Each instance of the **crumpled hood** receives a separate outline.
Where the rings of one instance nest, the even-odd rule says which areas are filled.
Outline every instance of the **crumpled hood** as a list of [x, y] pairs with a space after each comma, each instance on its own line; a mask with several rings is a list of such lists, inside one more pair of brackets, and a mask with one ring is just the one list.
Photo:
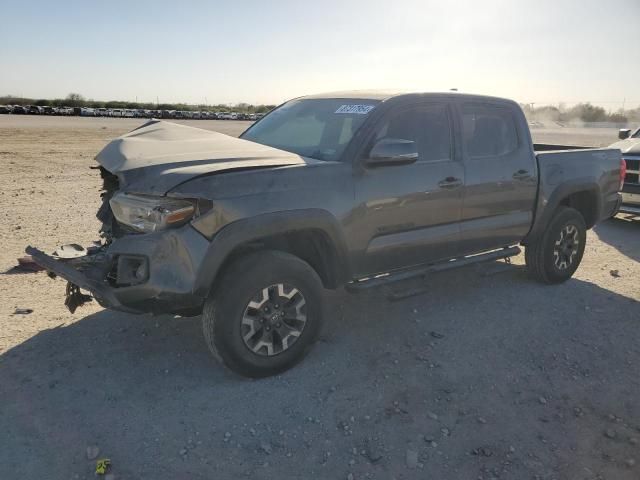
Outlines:
[[619, 141], [611, 145], [610, 148], [615, 148], [620, 149], [623, 154], [633, 154], [640, 155], [640, 138], [630, 138], [623, 140]]
[[163, 195], [176, 186], [196, 177], [225, 171], [241, 169], [255, 169], [280, 166], [301, 165], [318, 161], [274, 148], [212, 131], [159, 120], [151, 120], [136, 129], [111, 141], [95, 158], [102, 167], [119, 177], [120, 187], [132, 192]]

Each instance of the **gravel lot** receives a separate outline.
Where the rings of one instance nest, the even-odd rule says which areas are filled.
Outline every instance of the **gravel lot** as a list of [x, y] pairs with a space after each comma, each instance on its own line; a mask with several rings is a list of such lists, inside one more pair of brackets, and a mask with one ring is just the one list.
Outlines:
[[[395, 285], [394, 289], [424, 287], [426, 293], [390, 303], [383, 289], [353, 296], [340, 291], [327, 293], [330, 315], [321, 341], [301, 365], [282, 376], [258, 381], [245, 380], [227, 372], [210, 357], [201, 334], [199, 318], [132, 316], [89, 305], [70, 315], [63, 306], [64, 281], [51, 281], [44, 273], [0, 275], [0, 479], [94, 479], [95, 458], [111, 458], [113, 479], [268, 479], [281, 478], [364, 479], [636, 479], [640, 478], [640, 343], [640, 222], [617, 217], [590, 230], [584, 260], [574, 279], [558, 287], [541, 286], [527, 278], [520, 255], [510, 266], [500, 262], [434, 275], [426, 284]], [[94, 155], [108, 140], [140, 124], [141, 120], [4, 116], [0, 116], [0, 242], [0, 272], [9, 271], [29, 243], [49, 250], [68, 242], [87, 243], [96, 238], [99, 177], [90, 167]], [[616, 130], [577, 129], [552, 131], [535, 129], [536, 141], [605, 145], [615, 140]], [[237, 135], [249, 124], [245, 122], [185, 121], [202, 127]], [[13, 314], [16, 308], [34, 309], [29, 315]]]

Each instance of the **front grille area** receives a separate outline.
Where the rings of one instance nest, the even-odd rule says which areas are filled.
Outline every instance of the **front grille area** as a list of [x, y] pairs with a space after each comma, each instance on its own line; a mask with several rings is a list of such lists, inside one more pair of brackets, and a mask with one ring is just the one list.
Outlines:
[[625, 183], [636, 184], [640, 184], [640, 158], [624, 158], [626, 165], [627, 169], [625, 179]]

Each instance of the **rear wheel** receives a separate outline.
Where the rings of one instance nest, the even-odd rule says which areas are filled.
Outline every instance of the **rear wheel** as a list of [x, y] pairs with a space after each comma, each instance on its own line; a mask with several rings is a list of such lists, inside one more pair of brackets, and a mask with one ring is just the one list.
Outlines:
[[205, 340], [213, 354], [234, 372], [250, 377], [264, 377], [279, 373], [290, 368], [303, 358], [320, 333], [322, 321], [322, 284], [315, 270], [299, 258], [283, 252], [265, 251], [250, 254], [236, 261], [224, 272], [215, 289], [205, 304], [202, 317]]
[[586, 227], [583, 216], [576, 210], [568, 207], [560, 207], [551, 220], [543, 234], [526, 246], [525, 257], [526, 264], [530, 273], [536, 280], [549, 284], [560, 283], [569, 279], [577, 269], [582, 259], [586, 242]]

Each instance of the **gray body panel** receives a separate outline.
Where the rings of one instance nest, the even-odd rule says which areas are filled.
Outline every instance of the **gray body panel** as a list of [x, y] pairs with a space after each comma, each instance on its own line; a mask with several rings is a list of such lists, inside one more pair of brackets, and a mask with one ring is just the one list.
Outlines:
[[523, 241], [524, 244], [543, 232], [544, 228], [551, 218], [557, 206], [561, 204], [562, 200], [577, 192], [587, 192], [594, 200], [596, 209], [593, 219], [585, 219], [589, 228], [601, 220], [608, 218], [614, 214], [620, 203], [619, 182], [620, 158], [620, 151], [616, 149], [583, 149], [577, 150], [537, 153], [536, 157], [540, 174], [539, 173], [538, 195], [535, 210], [534, 222], [530, 232]]
[[538, 170], [532, 150], [532, 143], [527, 123], [518, 105], [511, 102], [497, 102], [491, 99], [470, 101], [464, 100], [456, 102], [458, 116], [462, 115], [460, 110], [467, 104], [489, 106], [497, 106], [509, 112], [513, 120], [518, 139], [518, 144], [515, 150], [502, 155], [495, 155], [472, 158], [462, 148], [465, 170], [464, 201], [460, 229], [463, 255], [519, 243], [530, 229], [533, 217], [533, 208], [537, 194]]
[[450, 176], [463, 177], [463, 168], [458, 162], [442, 162], [424, 163], [416, 162], [415, 164], [398, 167], [372, 169], [357, 176], [356, 205], [352, 216], [353, 224], [347, 226], [351, 237], [363, 247], [353, 260], [356, 267], [354, 276], [362, 276], [440, 260], [456, 254], [460, 235], [459, 222], [462, 204], [462, 188], [450, 190], [439, 188], [438, 182]]
[[[489, 97], [445, 93], [400, 95], [382, 94], [372, 97], [381, 101], [354, 136], [339, 161], [319, 161], [240, 139], [154, 121], [111, 143], [96, 158], [105, 168], [119, 177], [123, 191], [209, 200], [213, 209], [177, 229], [151, 234], [127, 235], [114, 241], [108, 248], [108, 255], [139, 255], [149, 259], [150, 274], [146, 284], [112, 289], [120, 304], [137, 311], [180, 311], [201, 307], [225, 261], [240, 246], [285, 233], [312, 232], [321, 234], [328, 242], [328, 267], [333, 273], [331, 287], [343, 285], [352, 280], [381, 273], [441, 261], [530, 241], [542, 232], [556, 209], [571, 193], [586, 192], [594, 197], [598, 209], [591, 224], [611, 214], [617, 206], [620, 151], [611, 149], [535, 153], [523, 112], [515, 102]], [[452, 141], [450, 158], [440, 161], [419, 161], [405, 165], [370, 167], [365, 162], [377, 126], [395, 110], [422, 103], [444, 105], [450, 117]], [[497, 106], [510, 112], [518, 135], [517, 148], [504, 155], [470, 159], [461, 140], [461, 109], [468, 103]], [[363, 98], [363, 93], [329, 94], [325, 98]], [[455, 186], [442, 186], [454, 178]]]

